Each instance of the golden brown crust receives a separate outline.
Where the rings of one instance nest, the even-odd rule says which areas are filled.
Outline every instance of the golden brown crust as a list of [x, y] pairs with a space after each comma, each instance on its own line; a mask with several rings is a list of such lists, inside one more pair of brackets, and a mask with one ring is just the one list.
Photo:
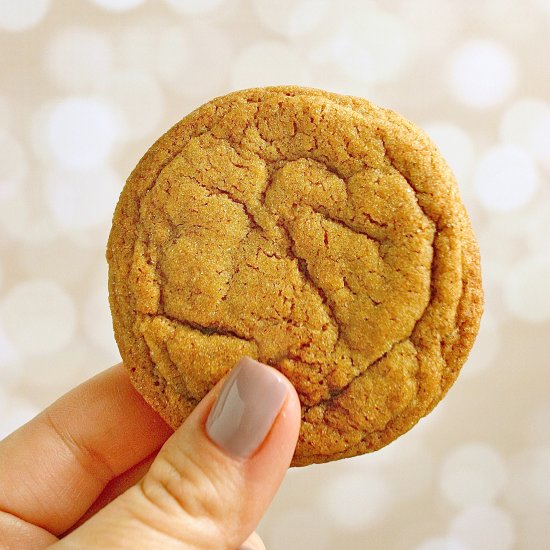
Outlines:
[[293, 465], [326, 461], [376, 450], [401, 435], [432, 409], [452, 385], [474, 341], [483, 307], [478, 248], [453, 176], [433, 144], [419, 129], [392, 111], [376, 107], [364, 100], [297, 86], [244, 90], [213, 100], [181, 120], [151, 147], [128, 179], [116, 209], [108, 245], [110, 299], [116, 340], [133, 382], [148, 402], [175, 428], [243, 353], [279, 368], [296, 386], [302, 402], [302, 427]]

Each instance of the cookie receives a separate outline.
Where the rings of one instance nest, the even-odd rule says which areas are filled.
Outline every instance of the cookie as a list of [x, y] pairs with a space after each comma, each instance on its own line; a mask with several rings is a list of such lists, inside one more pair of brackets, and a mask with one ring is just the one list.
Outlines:
[[455, 380], [474, 341], [483, 307], [478, 248], [453, 175], [435, 146], [423, 132], [397, 114], [361, 99], [300, 87], [275, 87], [236, 92], [206, 103], [174, 126], [148, 150], [128, 179], [116, 208], [107, 251], [110, 299], [116, 340], [135, 387], [172, 427], [176, 428], [210, 389], [246, 354], [280, 370], [293, 382], [302, 402], [302, 425], [293, 465], [324, 462], [377, 450], [404, 433], [437, 404]]

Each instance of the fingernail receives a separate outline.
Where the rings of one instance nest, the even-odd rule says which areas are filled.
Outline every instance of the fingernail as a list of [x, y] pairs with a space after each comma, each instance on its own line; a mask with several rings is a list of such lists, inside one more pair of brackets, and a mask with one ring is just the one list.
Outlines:
[[283, 380], [269, 367], [248, 357], [244, 357], [237, 364], [226, 381], [208, 417], [206, 424], [206, 430], [209, 437], [226, 452], [244, 458], [250, 457], [260, 445], [267, 435], [286, 397], [287, 387]]

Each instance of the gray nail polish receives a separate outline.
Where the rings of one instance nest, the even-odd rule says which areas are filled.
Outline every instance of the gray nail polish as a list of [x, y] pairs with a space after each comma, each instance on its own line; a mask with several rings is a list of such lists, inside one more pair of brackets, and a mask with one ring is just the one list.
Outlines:
[[271, 427], [281, 408], [287, 394], [287, 385], [271, 368], [248, 357], [244, 357], [237, 364], [226, 381], [206, 422], [206, 430], [209, 437], [224, 450], [243, 459], [251, 456], [260, 445], [270, 431]]

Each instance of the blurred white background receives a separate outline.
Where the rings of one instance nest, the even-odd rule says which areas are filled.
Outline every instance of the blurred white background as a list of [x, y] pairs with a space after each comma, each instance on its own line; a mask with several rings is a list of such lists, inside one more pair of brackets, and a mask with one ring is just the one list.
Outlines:
[[457, 383], [436, 410], [409, 433], [376, 454], [291, 471], [259, 530], [271, 550], [381, 549], [446, 550], [549, 549], [550, 543], [550, 0], [395, 0], [376, 2], [349, 0], [0, 0], [0, 437], [8, 433], [73, 385], [119, 360], [107, 305], [105, 248], [112, 212], [125, 178], [149, 145], [165, 130], [199, 104], [234, 89], [267, 84], [301, 84], [364, 97], [397, 110], [428, 131], [453, 167], [481, 244], [487, 307], [477, 344]]

